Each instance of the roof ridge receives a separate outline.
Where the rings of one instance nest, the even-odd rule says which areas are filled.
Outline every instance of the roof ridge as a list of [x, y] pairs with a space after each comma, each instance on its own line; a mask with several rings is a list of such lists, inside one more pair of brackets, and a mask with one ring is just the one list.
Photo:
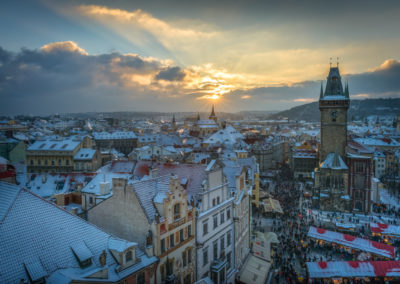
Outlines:
[[109, 235], [114, 237], [119, 238], [119, 237], [108, 231], [104, 228], [101, 228], [94, 224], [77, 215], [73, 214], [67, 210], [48, 200], [32, 192], [27, 189], [23, 188], [21, 188], [21, 191], [25, 191], [25, 192], [30, 194], [53, 206], [57, 209], [61, 210], [76, 218], [82, 222], [83, 222]]

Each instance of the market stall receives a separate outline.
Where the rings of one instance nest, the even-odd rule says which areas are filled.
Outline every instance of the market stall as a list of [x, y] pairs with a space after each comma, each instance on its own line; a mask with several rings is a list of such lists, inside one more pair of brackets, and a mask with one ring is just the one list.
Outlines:
[[337, 261], [333, 262], [306, 262], [308, 274], [310, 278], [326, 278], [341, 277], [345, 278], [366, 277], [400, 277], [400, 261]]
[[395, 236], [400, 237], [400, 226], [391, 225], [387, 224], [377, 223], [370, 223], [370, 228], [372, 232], [372, 233], [386, 235], [391, 236]]
[[330, 231], [324, 229], [311, 226], [308, 232], [307, 236], [315, 239], [338, 244], [347, 247], [358, 250], [363, 251], [369, 252], [376, 255], [382, 256], [393, 259], [395, 256], [395, 247], [385, 244], [373, 241], [367, 239], [359, 238], [351, 235]]

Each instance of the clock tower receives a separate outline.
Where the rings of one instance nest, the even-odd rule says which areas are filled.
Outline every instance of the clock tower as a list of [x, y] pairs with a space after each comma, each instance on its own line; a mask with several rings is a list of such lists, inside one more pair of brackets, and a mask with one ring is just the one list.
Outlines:
[[338, 66], [335, 67], [331, 67], [327, 79], [325, 91], [323, 91], [322, 83], [321, 86], [319, 104], [321, 124], [321, 139], [320, 162], [322, 163], [330, 153], [336, 153], [345, 158], [345, 150], [347, 143], [347, 109], [348, 111], [350, 101], [348, 87], [347, 83], [344, 90], [343, 88]]

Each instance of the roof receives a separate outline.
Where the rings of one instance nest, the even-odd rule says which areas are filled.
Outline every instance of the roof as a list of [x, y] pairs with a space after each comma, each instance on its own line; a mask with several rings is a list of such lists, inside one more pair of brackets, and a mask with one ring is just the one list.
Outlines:
[[153, 202], [157, 194], [164, 194], [166, 197], [166, 193], [169, 192], [170, 175], [166, 175], [147, 180], [135, 182], [131, 182], [132, 187], [147, 218], [150, 224], [155, 218], [156, 213], [159, 213], [156, 208]]
[[92, 134], [95, 140], [108, 140], [127, 139], [135, 139], [137, 138], [136, 134], [132, 131], [116, 131], [111, 133], [107, 132], [93, 132]]
[[230, 125], [228, 125], [223, 129], [219, 129], [216, 133], [212, 134], [209, 138], [204, 141], [203, 143], [210, 144], [217, 144], [234, 145], [238, 140], [243, 139], [245, 137], [234, 128]]
[[337, 152], [333, 153], [333, 152], [328, 154], [324, 162], [322, 163], [321, 168], [333, 169], [337, 169], [341, 170], [342, 169], [347, 170], [348, 168], [341, 157]]
[[373, 138], [370, 137], [366, 138], [355, 138], [354, 140], [358, 143], [369, 146], [386, 146], [399, 147], [400, 145], [400, 143], [393, 139], [385, 138]]
[[400, 261], [338, 261], [336, 262], [306, 262], [307, 268], [310, 278], [323, 278], [344, 277], [348, 278], [353, 277], [386, 277], [384, 276], [393, 277], [400, 277]]
[[268, 262], [252, 255], [250, 254], [245, 264], [240, 273], [240, 281], [244, 283], [262, 284], [266, 283], [267, 278], [271, 264]]
[[28, 147], [27, 151], [72, 151], [78, 147], [81, 143], [81, 139], [78, 137], [68, 137], [66, 138], [59, 138], [43, 140], [38, 140]]
[[319, 239], [329, 242], [332, 242], [363, 251], [369, 252], [371, 253], [389, 258], [394, 258], [395, 254], [395, 247], [385, 244], [360, 238], [350, 235], [340, 233], [326, 230], [321, 228], [318, 228], [311, 226], [308, 232], [307, 236], [312, 238]]
[[386, 235], [396, 236], [400, 236], [400, 226], [391, 225], [387, 224], [377, 223], [370, 223], [370, 228], [372, 232], [376, 233], [380, 233]]
[[[19, 283], [21, 279], [29, 280], [25, 267], [36, 277], [48, 276], [47, 283], [61, 283], [57, 280], [62, 279], [66, 284], [74, 280], [87, 280], [89, 276], [108, 267], [108, 278], [101, 280], [117, 282], [124, 277], [123, 273], [133, 273], [132, 269], [137, 269], [133, 267], [117, 273], [115, 268], [119, 265], [109, 252], [108, 246], [110, 238], [118, 239], [79, 217], [71, 214], [64, 210], [24, 189], [0, 182], [0, 196], [5, 197], [0, 199], [0, 207], [2, 211], [2, 219], [0, 223], [0, 241], [1, 245], [0, 256], [2, 263], [0, 267], [0, 283]], [[84, 259], [90, 257], [93, 263], [85, 269], [80, 268], [77, 257]], [[141, 252], [141, 265], [156, 262], [157, 258], [149, 258]], [[106, 267], [102, 267], [99, 262], [99, 256], [106, 251]]]
[[135, 166], [135, 162], [130, 160], [125, 161], [123, 160], [113, 160], [111, 164], [111, 172], [116, 173], [133, 173]]
[[94, 156], [96, 152], [96, 150], [95, 149], [87, 148], [81, 148], [74, 156], [74, 160], [91, 160]]
[[178, 176], [181, 180], [185, 178], [187, 182], [184, 187], [188, 195], [188, 200], [192, 197], [197, 198], [202, 190], [202, 183], [206, 178], [206, 165], [202, 164], [171, 163], [162, 163], [147, 161], [139, 161], [136, 165], [134, 172], [135, 178], [142, 178], [149, 175], [151, 170], [158, 169], [158, 176], [167, 175], [171, 175], [172, 173]]

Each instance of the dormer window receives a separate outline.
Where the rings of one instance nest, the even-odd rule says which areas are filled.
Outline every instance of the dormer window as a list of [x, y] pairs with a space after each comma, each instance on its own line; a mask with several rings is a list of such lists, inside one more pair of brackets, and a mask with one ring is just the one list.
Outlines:
[[126, 263], [132, 261], [133, 257], [132, 256], [132, 251], [129, 250], [125, 255], [125, 261]]

